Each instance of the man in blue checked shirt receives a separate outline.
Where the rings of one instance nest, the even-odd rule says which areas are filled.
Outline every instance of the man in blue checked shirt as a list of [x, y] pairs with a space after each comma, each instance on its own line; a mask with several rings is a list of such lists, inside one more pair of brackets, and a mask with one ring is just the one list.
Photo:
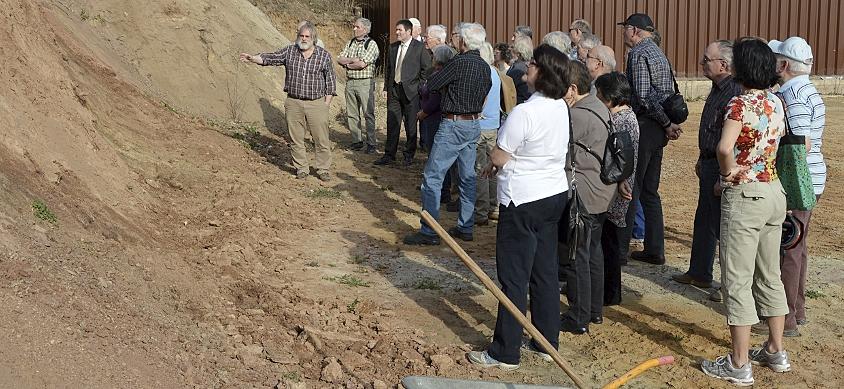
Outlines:
[[[655, 30], [653, 22], [647, 14], [635, 13], [619, 24], [623, 27], [623, 41], [628, 48], [626, 72], [632, 89], [631, 105], [638, 118], [640, 130], [640, 144], [633, 196], [633, 203], [638, 199], [642, 206], [645, 216], [645, 231], [644, 250], [631, 253], [631, 259], [659, 265], [664, 264], [664, 226], [661, 200], [658, 192], [660, 180], [663, 149], [669, 140], [677, 140], [682, 132], [679, 125], [671, 122], [660, 104], [674, 93], [674, 81], [670, 65], [665, 55], [651, 38]], [[629, 241], [632, 231], [632, 222], [622, 232], [622, 244]], [[635, 214], [636, 207], [629, 207], [628, 212]]]

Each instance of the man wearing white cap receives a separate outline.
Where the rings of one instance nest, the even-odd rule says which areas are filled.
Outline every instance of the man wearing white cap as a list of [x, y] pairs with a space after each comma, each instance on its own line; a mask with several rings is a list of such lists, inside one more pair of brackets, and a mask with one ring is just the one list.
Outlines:
[[424, 42], [423, 38], [421, 35], [422, 30], [422, 26], [420, 20], [416, 18], [409, 18], [411, 19], [407, 19], [411, 22], [412, 26], [412, 32], [411, 30], [412, 39], [414, 39], [420, 42]]
[[[790, 37], [784, 41], [770, 40], [769, 45], [777, 57], [777, 71], [780, 78], [780, 88], [778, 93], [783, 99], [786, 109], [786, 118], [794, 134], [807, 137], [807, 160], [813, 183], [815, 196], [818, 200], [824, 190], [826, 178], [826, 166], [821, 153], [822, 137], [825, 124], [825, 104], [809, 77], [813, 63], [812, 47], [801, 37]], [[804, 224], [803, 240], [795, 247], [784, 251], [781, 264], [781, 276], [785, 289], [789, 312], [786, 316], [784, 336], [800, 336], [797, 326], [807, 323], [805, 308], [805, 286], [808, 260], [807, 245], [807, 238], [812, 211], [791, 210], [792, 215]], [[765, 332], [758, 323], [752, 328], [756, 333]]]

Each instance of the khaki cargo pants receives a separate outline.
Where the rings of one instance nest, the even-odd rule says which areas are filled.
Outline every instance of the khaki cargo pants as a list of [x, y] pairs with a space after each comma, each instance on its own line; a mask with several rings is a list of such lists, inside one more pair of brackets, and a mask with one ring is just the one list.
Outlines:
[[777, 179], [773, 182], [753, 182], [725, 188], [721, 198], [720, 262], [722, 273], [722, 289], [727, 310], [728, 324], [734, 326], [745, 326], [754, 324], [759, 321], [757, 314], [766, 317], [782, 316], [788, 314], [788, 308], [780, 271], [780, 249], [782, 226], [786, 213], [785, 193], [780, 183]]

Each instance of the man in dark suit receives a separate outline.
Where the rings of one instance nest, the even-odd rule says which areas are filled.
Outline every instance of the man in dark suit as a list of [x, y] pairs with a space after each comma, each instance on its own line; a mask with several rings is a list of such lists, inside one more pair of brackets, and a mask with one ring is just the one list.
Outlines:
[[420, 82], [425, 76], [431, 66], [431, 56], [422, 43], [412, 38], [412, 23], [408, 20], [400, 20], [396, 25], [396, 33], [397, 41], [390, 45], [388, 51], [388, 61], [385, 68], [385, 80], [383, 94], [386, 98], [388, 111], [387, 120], [387, 136], [384, 155], [373, 163], [377, 165], [385, 165], [394, 163], [398, 146], [401, 124], [404, 123], [407, 138], [404, 151], [404, 166], [411, 165], [417, 146], [417, 122], [416, 115], [419, 109], [418, 89]]

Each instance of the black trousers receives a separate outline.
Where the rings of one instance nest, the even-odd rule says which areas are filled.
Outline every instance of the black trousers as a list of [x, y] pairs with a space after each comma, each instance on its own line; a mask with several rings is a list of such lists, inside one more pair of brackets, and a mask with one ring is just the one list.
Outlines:
[[416, 116], [420, 108], [419, 98], [416, 96], [410, 99], [405, 95], [404, 88], [399, 84], [394, 84], [392, 88], [388, 91], [387, 112], [387, 138], [385, 144], [385, 156], [395, 159], [399, 142], [401, 126], [404, 122], [406, 138], [404, 153], [405, 158], [412, 158], [415, 154], [417, 146], [417, 120]]
[[621, 279], [621, 266], [626, 263], [628, 249], [625, 249], [622, 257], [621, 243], [620, 239], [623, 228], [617, 226], [609, 220], [605, 220], [603, 224], [603, 228], [601, 240], [604, 257], [604, 285], [603, 302], [605, 306], [610, 305], [617, 305], [621, 303], [622, 292]]
[[629, 244], [633, 228], [631, 213], [635, 218], [636, 208], [633, 204], [638, 199], [643, 209], [645, 221], [644, 253], [651, 256], [664, 256], [664, 223], [661, 199], [658, 191], [661, 177], [661, 167], [663, 156], [663, 149], [666, 143], [665, 133], [661, 126], [651, 119], [641, 116], [638, 120], [641, 135], [638, 153], [637, 168], [635, 175], [635, 184], [633, 190], [633, 200], [628, 210], [627, 225], [622, 231], [622, 249], [625, 254]]
[[714, 184], [720, 180], [719, 174], [720, 170], [717, 158], [701, 159], [700, 169], [698, 203], [695, 215], [692, 238], [692, 244], [689, 269], [687, 274], [696, 280], [705, 282], [713, 280], [713, 273], [714, 257], [720, 234], [720, 217], [721, 213], [720, 202], [721, 198], [714, 193]]
[[[530, 310], [532, 323], [553, 347], [558, 347], [560, 305], [559, 300], [557, 246], [558, 223], [567, 201], [567, 192], [516, 206], [512, 202], [507, 206], [500, 205], [496, 242], [496, 261], [498, 278], [504, 293], [521, 312], [525, 312], [528, 304], [527, 297], [530, 292]], [[511, 364], [519, 364], [521, 338], [523, 327], [506, 309], [503, 305], [499, 303], [498, 314], [492, 343], [488, 349], [489, 354], [498, 361]]]
[[568, 259], [569, 246], [563, 241], [559, 245], [561, 268], [567, 282], [567, 297], [569, 304], [569, 310], [562, 315], [562, 320], [569, 321], [577, 327], [587, 327], [591, 317], [602, 316], [603, 307], [604, 279], [604, 261], [601, 243], [603, 224], [606, 219], [606, 213], [599, 214], [583, 214], [585, 233], [575, 250], [575, 257], [573, 262]]

